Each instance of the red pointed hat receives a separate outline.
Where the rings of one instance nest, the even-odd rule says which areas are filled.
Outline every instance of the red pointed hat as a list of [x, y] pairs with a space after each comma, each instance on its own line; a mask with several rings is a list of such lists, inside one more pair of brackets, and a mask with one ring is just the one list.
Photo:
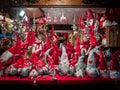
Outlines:
[[120, 53], [120, 49], [116, 51], [112, 54], [112, 59], [110, 63], [110, 70], [118, 70], [119, 68], [119, 63], [117, 59], [117, 58]]
[[102, 50], [100, 50], [100, 56], [99, 54], [100, 58], [100, 61], [99, 66], [100, 70], [104, 70], [107, 69], [107, 65], [105, 61], [104, 56]]
[[75, 53], [73, 57], [70, 61], [70, 65], [72, 66], [76, 66], [74, 65], [76, 64], [78, 59], [76, 54]]
[[80, 37], [78, 36], [76, 40], [76, 48], [75, 49], [78, 56], [80, 55]]
[[87, 17], [85, 18], [89, 19], [93, 19], [93, 17], [94, 19], [93, 14], [91, 9], [88, 9], [87, 12]]

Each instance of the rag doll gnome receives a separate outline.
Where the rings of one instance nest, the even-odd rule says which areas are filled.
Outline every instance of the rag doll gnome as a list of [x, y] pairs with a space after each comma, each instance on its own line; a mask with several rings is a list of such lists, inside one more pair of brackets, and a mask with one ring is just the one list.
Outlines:
[[110, 78], [113, 78], [111, 79], [116, 78], [120, 78], [120, 71], [119, 67], [120, 69], [119, 63], [117, 58], [120, 52], [120, 50], [116, 51], [112, 56], [112, 59], [110, 63]]
[[62, 53], [60, 61], [58, 68], [59, 68], [60, 75], [67, 75], [69, 71], [69, 62], [68, 57], [66, 51], [66, 49], [64, 45], [62, 45]]
[[17, 36], [17, 40], [16, 45], [10, 48], [3, 53], [0, 57], [0, 68], [1, 66], [0, 71], [0, 75], [2, 75], [3, 70], [11, 63], [16, 61], [15, 58], [15, 57], [19, 56], [21, 52], [21, 48], [25, 46], [21, 45], [21, 42], [19, 41], [21, 41], [19, 36]]
[[86, 72], [89, 77], [94, 78], [95, 78], [99, 76], [99, 72], [97, 66], [96, 65], [94, 53], [96, 53], [96, 50], [100, 47], [98, 46], [94, 47], [94, 48], [90, 50], [88, 57], [87, 62]]
[[105, 60], [104, 55], [102, 50], [100, 50], [99, 53], [99, 70], [102, 77], [107, 78], [109, 75], [106, 61]]

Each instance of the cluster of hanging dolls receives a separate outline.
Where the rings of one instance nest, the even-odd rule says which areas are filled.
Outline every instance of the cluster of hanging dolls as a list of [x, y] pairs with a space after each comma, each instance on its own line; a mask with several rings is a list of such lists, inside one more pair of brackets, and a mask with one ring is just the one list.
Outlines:
[[108, 78], [106, 77], [115, 78], [120, 78], [119, 61], [119, 56], [120, 50], [119, 50], [112, 54], [110, 50], [102, 49], [105, 47], [103, 46], [101, 37], [99, 34], [98, 30], [100, 26], [103, 27], [118, 24], [115, 22], [111, 22], [106, 19], [105, 16], [100, 18], [100, 20], [96, 19], [95, 23], [93, 23], [93, 20], [92, 11], [89, 9], [87, 13], [87, 19], [84, 21], [85, 20], [81, 18], [78, 20], [78, 24], [80, 29], [84, 34], [84, 36], [81, 43], [79, 34], [75, 41], [76, 43], [74, 47], [69, 41], [65, 41], [59, 45], [58, 44], [58, 37], [55, 33], [54, 30], [54, 26], [52, 26], [52, 30], [51, 35], [50, 37], [48, 33], [46, 34], [46, 38], [43, 42], [39, 33], [35, 33], [35, 31], [28, 31], [25, 43], [21, 43], [21, 39], [18, 34], [17, 36], [17, 40], [16, 45], [10, 48], [3, 53], [0, 58], [0, 76], [13, 76], [30, 77], [34, 78], [35, 77], [47, 75], [56, 76], [57, 73], [61, 76], [65, 75], [67, 76], [71, 76], [84, 78], [86, 75], [92, 78], [101, 77]]

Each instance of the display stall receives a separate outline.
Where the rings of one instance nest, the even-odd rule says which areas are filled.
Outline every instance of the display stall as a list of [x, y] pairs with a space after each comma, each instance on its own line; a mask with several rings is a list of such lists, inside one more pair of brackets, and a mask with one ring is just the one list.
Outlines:
[[[100, 8], [86, 8], [74, 7], [76, 8], [66, 7], [42, 7], [38, 8], [28, 7], [14, 7], [9, 8], [10, 12], [6, 12], [9, 14], [9, 18], [5, 13], [0, 16], [0, 49], [0, 85], [9, 84], [20, 84], [45, 85], [62, 85], [66, 84], [73, 85], [78, 85], [107, 83], [112, 84], [116, 89], [120, 88], [120, 44], [119, 39], [120, 35], [120, 29], [119, 22], [115, 16], [114, 9]], [[32, 3], [38, 2], [37, 1]]]

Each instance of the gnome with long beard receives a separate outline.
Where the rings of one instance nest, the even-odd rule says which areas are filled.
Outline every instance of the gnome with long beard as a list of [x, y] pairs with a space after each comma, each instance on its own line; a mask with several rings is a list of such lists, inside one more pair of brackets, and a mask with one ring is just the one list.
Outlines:
[[89, 52], [87, 63], [86, 72], [88, 76], [94, 78], [99, 77], [100, 74], [96, 64], [95, 59], [94, 52], [95, 54], [97, 49], [98, 50], [99, 49], [101, 45], [99, 46], [97, 46], [91, 49]]
[[117, 58], [120, 52], [120, 50], [116, 51], [112, 56], [112, 59], [110, 63], [110, 78], [113, 78], [111, 79], [116, 78], [120, 78], [120, 68], [119, 70], [120, 67], [119, 62]]
[[78, 77], [82, 77], [82, 79], [85, 75], [85, 67], [84, 60], [85, 56], [79, 56], [77, 63], [75, 65], [75, 76]]
[[[17, 40], [16, 45], [10, 48], [3, 53], [0, 57], [0, 64], [1, 70], [0, 71], [0, 75], [4, 74], [2, 73], [5, 68], [10, 64], [16, 61], [15, 58], [15, 57], [20, 55], [21, 53], [21, 48], [25, 46], [21, 44], [21, 40], [19, 36], [17, 34]], [[12, 66], [11, 65], [11, 67], [12, 67]]]
[[66, 51], [66, 49], [64, 45], [62, 45], [62, 53], [59, 65], [59, 71], [60, 75], [67, 75], [69, 72], [69, 67], [70, 69], [69, 65], [69, 62], [68, 57]]
[[99, 70], [102, 77], [106, 78], [110, 75], [109, 74], [106, 61], [105, 62], [105, 58], [102, 50], [100, 50], [99, 53]]

